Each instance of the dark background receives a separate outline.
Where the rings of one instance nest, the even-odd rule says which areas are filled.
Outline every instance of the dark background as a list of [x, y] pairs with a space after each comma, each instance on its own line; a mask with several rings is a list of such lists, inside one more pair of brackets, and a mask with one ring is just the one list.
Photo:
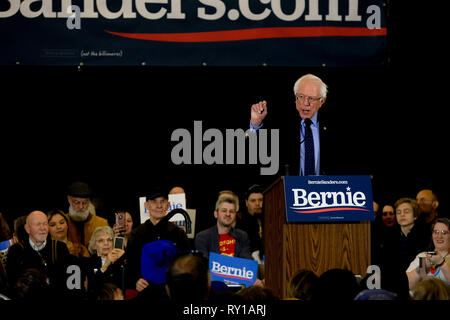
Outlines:
[[[381, 204], [392, 202], [403, 196], [414, 197], [421, 188], [432, 188], [439, 196], [442, 215], [447, 215], [446, 184], [447, 109], [445, 79], [440, 78], [447, 66], [441, 35], [445, 34], [439, 23], [437, 8], [416, 7], [390, 3], [388, 22], [388, 61], [381, 67], [219, 67], [209, 66], [187, 67], [81, 67], [50, 67], [0, 66], [2, 102], [0, 109], [0, 209], [11, 223], [16, 216], [27, 214], [32, 210], [67, 209], [66, 190], [71, 181], [82, 180], [88, 182], [101, 202], [97, 213], [111, 219], [115, 209], [124, 207], [129, 209], [137, 220], [139, 216], [137, 197], [142, 195], [155, 185], [166, 187], [180, 185], [186, 188], [188, 207], [198, 209], [197, 232], [213, 224], [213, 207], [218, 190], [232, 189], [243, 198], [244, 191], [255, 182], [267, 186], [279, 176], [259, 176], [259, 165], [192, 165], [176, 166], [171, 163], [170, 152], [175, 143], [170, 141], [171, 133], [178, 128], [187, 128], [193, 136], [194, 120], [203, 120], [203, 129], [247, 128], [251, 104], [263, 99], [268, 101], [271, 121], [279, 124], [282, 137], [299, 128], [282, 126], [285, 116], [296, 116], [292, 89], [294, 81], [307, 72], [322, 78], [329, 86], [328, 100], [321, 111], [333, 125], [336, 134], [342, 137], [342, 144], [334, 146], [335, 161], [342, 169], [342, 174], [368, 174], [373, 176], [374, 199]], [[282, 139], [280, 148], [291, 148]]]

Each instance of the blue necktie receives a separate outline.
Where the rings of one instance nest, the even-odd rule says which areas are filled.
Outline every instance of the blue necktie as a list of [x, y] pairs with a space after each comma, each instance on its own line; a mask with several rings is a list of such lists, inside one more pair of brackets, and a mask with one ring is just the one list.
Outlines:
[[305, 170], [304, 175], [307, 176], [311, 175], [315, 175], [314, 146], [314, 141], [311, 128], [312, 121], [308, 118], [306, 118], [304, 122], [305, 122], [305, 163], [304, 161], [305, 166]]

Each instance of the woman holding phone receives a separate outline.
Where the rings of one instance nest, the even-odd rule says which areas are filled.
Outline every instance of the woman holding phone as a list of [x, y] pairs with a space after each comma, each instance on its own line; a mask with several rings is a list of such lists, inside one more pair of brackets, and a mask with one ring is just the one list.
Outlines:
[[104, 283], [113, 283], [124, 291], [124, 273], [125, 263], [123, 245], [121, 249], [114, 247], [115, 238], [113, 229], [108, 226], [103, 226], [95, 229], [90, 240], [88, 249], [91, 253], [91, 257], [86, 260], [86, 266], [88, 281], [88, 291], [91, 298], [95, 298], [101, 289]]
[[450, 265], [449, 267], [450, 259], [449, 255], [450, 253], [450, 240], [449, 219], [445, 218], [438, 218], [432, 225], [432, 239], [434, 247], [434, 251], [424, 252], [419, 253], [415, 259], [411, 263], [406, 272], [408, 277], [409, 287], [412, 290], [416, 284], [422, 280], [429, 278], [437, 278], [443, 280], [448, 286], [450, 281]]

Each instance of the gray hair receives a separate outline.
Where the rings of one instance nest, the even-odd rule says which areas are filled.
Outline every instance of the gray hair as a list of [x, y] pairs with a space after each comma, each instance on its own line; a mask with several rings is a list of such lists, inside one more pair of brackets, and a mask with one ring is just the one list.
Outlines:
[[91, 254], [95, 253], [96, 251], [96, 242], [98, 237], [102, 234], [106, 234], [114, 238], [114, 232], [112, 228], [108, 226], [100, 226], [102, 227], [98, 227], [94, 230], [90, 239], [88, 249]]
[[306, 80], [311, 80], [318, 81], [320, 85], [321, 98], [325, 98], [327, 95], [328, 90], [326, 89], [328, 88], [326, 84], [318, 77], [312, 74], [306, 74], [298, 79], [295, 83], [294, 86], [294, 95], [296, 95], [298, 90], [299, 84], [300, 86], [301, 81]]
[[219, 210], [220, 206], [224, 203], [229, 203], [234, 204], [236, 209], [238, 208], [238, 203], [236, 199], [232, 197], [223, 197], [216, 201], [215, 209], [216, 211]]

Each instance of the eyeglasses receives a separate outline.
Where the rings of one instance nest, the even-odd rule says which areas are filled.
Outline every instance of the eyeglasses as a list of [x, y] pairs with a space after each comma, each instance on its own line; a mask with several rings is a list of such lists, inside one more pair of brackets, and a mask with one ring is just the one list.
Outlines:
[[97, 239], [96, 242], [97, 243], [102, 243], [113, 242], [113, 238], [105, 238], [107, 239], [103, 238], [99, 238], [101, 239]]
[[433, 230], [433, 235], [438, 236], [440, 234], [444, 236], [448, 234], [449, 234], [449, 232], [444, 230]]
[[323, 98], [321, 97], [312, 97], [306, 96], [302, 94], [298, 94], [300, 95], [296, 95], [296, 101], [300, 101], [304, 103], [306, 102], [304, 101], [308, 101], [309, 104], [312, 104], [317, 102]]

